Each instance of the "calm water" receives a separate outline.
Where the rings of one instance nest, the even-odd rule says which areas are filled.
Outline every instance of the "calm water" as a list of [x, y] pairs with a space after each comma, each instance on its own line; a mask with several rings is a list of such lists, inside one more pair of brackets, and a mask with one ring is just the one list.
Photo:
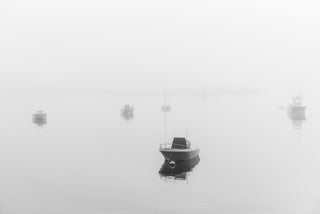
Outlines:
[[[168, 143], [173, 136], [184, 136], [188, 128], [188, 138], [194, 147], [200, 147], [200, 162], [188, 176], [186, 180], [165, 180], [160, 177], [158, 172], [163, 163], [163, 158], [158, 150], [159, 144], [164, 142], [164, 114], [160, 110], [162, 97], [140, 96], [66, 95], [31, 96], [27, 95], [1, 95], [0, 146], [0, 214], [58, 214], [147, 213], [218, 213], [225, 214], [260, 213], [267, 214], [320, 213], [320, 139], [319, 135], [320, 107], [318, 103], [312, 103], [312, 97], [305, 97], [304, 101], [307, 106], [307, 121], [303, 123], [300, 129], [294, 128], [284, 109], [279, 107], [288, 105], [290, 100], [288, 96], [259, 94], [255, 95], [210, 96], [206, 98], [191, 96], [168, 97], [172, 110], [167, 115]], [[48, 123], [41, 127], [33, 124], [31, 115], [40, 109], [47, 113]], [[127, 103], [134, 105], [134, 119], [126, 120], [120, 116], [120, 108]]]

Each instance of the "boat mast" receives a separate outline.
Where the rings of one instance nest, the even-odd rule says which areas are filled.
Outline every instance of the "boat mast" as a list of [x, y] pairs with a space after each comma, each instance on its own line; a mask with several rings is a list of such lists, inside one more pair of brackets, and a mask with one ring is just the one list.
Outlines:
[[[167, 98], [167, 87], [166, 76], [167, 76], [165, 71], [164, 76], [164, 108], [166, 108]], [[165, 139], [164, 140], [166, 144], [167, 142], [167, 113], [168, 112], [164, 111], [164, 135]]]
[[167, 103], [167, 85], [166, 76], [167, 76], [165, 71], [164, 76], [164, 104], [166, 107]]
[[164, 140], [166, 144], [167, 142], [167, 114], [168, 113], [164, 112], [164, 135], [165, 139]]

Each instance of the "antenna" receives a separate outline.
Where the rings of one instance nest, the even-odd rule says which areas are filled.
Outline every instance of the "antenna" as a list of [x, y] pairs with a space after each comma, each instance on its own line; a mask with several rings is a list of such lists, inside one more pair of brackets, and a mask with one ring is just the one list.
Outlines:
[[186, 139], [188, 136], [188, 128], [186, 128]]
[[164, 135], [165, 139], [165, 143], [167, 143], [167, 115], [165, 111], [164, 122], [164, 133], [165, 137]]
[[167, 74], [165, 71], [164, 76], [164, 105], [167, 105]]

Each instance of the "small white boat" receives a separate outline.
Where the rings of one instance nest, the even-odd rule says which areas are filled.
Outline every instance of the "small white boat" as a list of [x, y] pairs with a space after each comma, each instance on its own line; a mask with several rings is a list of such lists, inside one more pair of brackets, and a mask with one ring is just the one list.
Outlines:
[[175, 137], [173, 140], [172, 144], [160, 144], [160, 148], [159, 150], [167, 161], [174, 161], [189, 160], [194, 158], [198, 156], [199, 154], [200, 149], [198, 148], [191, 148], [191, 143], [184, 138], [179, 137]]
[[169, 105], [165, 105], [167, 104], [161, 106], [162, 113], [163, 112], [170, 112], [171, 110], [171, 106]]
[[46, 115], [47, 114], [43, 113], [43, 111], [37, 111], [37, 113], [33, 114], [33, 119], [46, 119]]
[[43, 125], [47, 123], [47, 115], [42, 111], [36, 111], [38, 112], [32, 115], [32, 119], [33, 123], [40, 125]]
[[133, 118], [134, 116], [133, 111], [134, 113], [134, 107], [129, 105], [130, 104], [126, 104], [121, 110], [121, 113], [122, 117], [128, 120]]
[[287, 109], [288, 116], [293, 120], [305, 120], [305, 112], [306, 106], [302, 105], [302, 98], [298, 96], [297, 96], [292, 99], [292, 104], [289, 105]]

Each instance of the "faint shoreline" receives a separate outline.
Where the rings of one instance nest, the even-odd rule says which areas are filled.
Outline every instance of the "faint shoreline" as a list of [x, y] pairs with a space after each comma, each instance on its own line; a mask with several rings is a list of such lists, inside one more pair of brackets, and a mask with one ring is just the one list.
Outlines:
[[[163, 91], [159, 90], [41, 90], [1, 90], [0, 95], [109, 95], [126, 96], [130, 95], [143, 96], [163, 96]], [[181, 96], [185, 95], [192, 96], [199, 96], [204, 97], [222, 95], [253, 95], [260, 94], [264, 92], [263, 90], [251, 89], [221, 89], [203, 90], [181, 89], [175, 90], [168, 90], [167, 92], [168, 96]]]

